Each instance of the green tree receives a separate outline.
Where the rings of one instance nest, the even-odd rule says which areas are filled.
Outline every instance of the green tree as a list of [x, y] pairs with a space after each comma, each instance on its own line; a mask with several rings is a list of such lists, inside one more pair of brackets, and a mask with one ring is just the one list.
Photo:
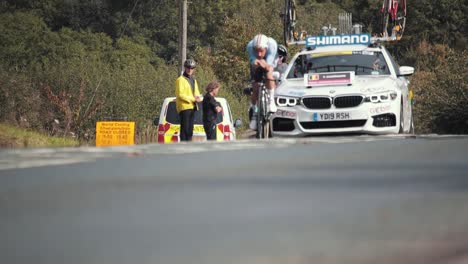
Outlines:
[[0, 41], [0, 60], [3, 66], [9, 69], [20, 71], [25, 68], [34, 63], [42, 56], [41, 51], [37, 44], [41, 42], [41, 40], [45, 34], [47, 35], [49, 31], [45, 23], [39, 18], [31, 14], [22, 12], [16, 12], [12, 13], [8, 13], [0, 14], [0, 32], [1, 36]]
[[460, 53], [450, 48], [446, 45], [432, 45], [427, 42], [421, 42], [416, 51], [420, 58], [417, 65], [418, 70], [412, 79], [412, 88], [415, 94], [415, 124], [418, 133], [424, 133], [455, 134], [468, 133], [468, 107], [466, 103], [468, 99], [468, 78], [465, 71], [468, 66], [468, 52], [465, 50]]
[[22, 12], [0, 14], [0, 37], [0, 78], [0, 118], [4, 121], [23, 126], [30, 127], [41, 128], [41, 118], [40, 111], [42, 102], [40, 93], [37, 89], [36, 82], [36, 75], [33, 69], [36, 64], [41, 61], [41, 56], [44, 54], [42, 48], [46, 44], [40, 41], [50, 33], [44, 22], [39, 18], [31, 14]]
[[[44, 110], [50, 118], [60, 120], [64, 135], [70, 132], [81, 136], [91, 124], [96, 114], [104, 104], [104, 97], [102, 84], [108, 70], [106, 66], [107, 57], [112, 47], [112, 40], [103, 33], [96, 34], [88, 31], [78, 32], [64, 28], [58, 32], [51, 33], [47, 38], [48, 45], [41, 64], [37, 68], [39, 79], [37, 85], [44, 97]], [[44, 120], [46, 124], [53, 120]]]
[[468, 22], [466, 14], [468, 13], [468, 2], [461, 0], [422, 0], [420, 1], [408, 1], [408, 16], [407, 35], [411, 41], [411, 45], [416, 45], [422, 39], [427, 39], [431, 44], [438, 43], [448, 44], [451, 47], [460, 50], [466, 49], [468, 30]]

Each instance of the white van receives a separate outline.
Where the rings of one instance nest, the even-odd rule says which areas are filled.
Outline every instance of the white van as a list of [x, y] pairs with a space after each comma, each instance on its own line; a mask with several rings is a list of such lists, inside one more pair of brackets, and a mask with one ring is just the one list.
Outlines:
[[[180, 141], [180, 118], [177, 112], [176, 107], [175, 97], [169, 97], [164, 100], [161, 109], [160, 116], [154, 120], [154, 125], [158, 126], [158, 143], [172, 143]], [[225, 98], [215, 97], [216, 100], [224, 110], [218, 114], [216, 121], [217, 133], [217, 141], [228, 141], [236, 139], [236, 133], [235, 129], [241, 125], [241, 120], [237, 119], [233, 121], [229, 105]], [[206, 135], [204, 130], [202, 117], [203, 115], [201, 103], [199, 103], [199, 110], [195, 112], [194, 129], [192, 141], [206, 141]]]

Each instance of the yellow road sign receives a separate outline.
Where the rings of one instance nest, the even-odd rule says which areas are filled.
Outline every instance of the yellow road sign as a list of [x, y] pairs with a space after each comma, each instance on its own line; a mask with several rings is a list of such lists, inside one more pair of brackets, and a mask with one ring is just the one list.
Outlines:
[[102, 121], [96, 123], [96, 146], [107, 146], [130, 145], [134, 145], [134, 136], [135, 122], [113, 121]]

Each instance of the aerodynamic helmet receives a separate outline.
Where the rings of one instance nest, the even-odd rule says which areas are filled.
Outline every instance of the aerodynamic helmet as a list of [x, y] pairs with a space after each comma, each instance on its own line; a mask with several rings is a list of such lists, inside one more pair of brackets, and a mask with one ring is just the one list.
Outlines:
[[262, 34], [259, 34], [254, 37], [254, 42], [253, 44], [254, 48], [268, 48], [268, 37]]

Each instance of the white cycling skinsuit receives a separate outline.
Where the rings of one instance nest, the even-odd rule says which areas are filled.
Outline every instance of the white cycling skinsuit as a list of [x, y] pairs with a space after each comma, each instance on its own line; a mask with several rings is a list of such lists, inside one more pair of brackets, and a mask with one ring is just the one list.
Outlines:
[[[257, 70], [261, 66], [255, 65], [255, 62], [259, 60], [264, 60], [263, 64], [267, 63], [266, 64], [273, 69], [275, 68], [278, 60], [278, 55], [277, 51], [278, 47], [277, 43], [274, 39], [261, 34], [254, 37], [247, 45], [246, 47], [249, 57], [251, 68], [251, 79], [258, 83], [259, 79], [258, 72]], [[274, 91], [275, 85], [269, 85], [273, 87], [270, 87], [267, 85], [270, 97], [269, 108], [268, 106], [270, 112], [276, 112], [276, 106], [274, 100]], [[252, 97], [251, 107], [253, 114], [252, 119], [249, 126], [252, 129], [256, 129], [256, 119], [257, 108], [255, 102], [255, 96]], [[263, 57], [258, 57], [260, 51], [256, 50], [266, 50], [264, 54]], [[255, 89], [259, 89], [254, 87], [254, 96], [256, 92]], [[268, 85], [268, 79], [267, 82]]]

